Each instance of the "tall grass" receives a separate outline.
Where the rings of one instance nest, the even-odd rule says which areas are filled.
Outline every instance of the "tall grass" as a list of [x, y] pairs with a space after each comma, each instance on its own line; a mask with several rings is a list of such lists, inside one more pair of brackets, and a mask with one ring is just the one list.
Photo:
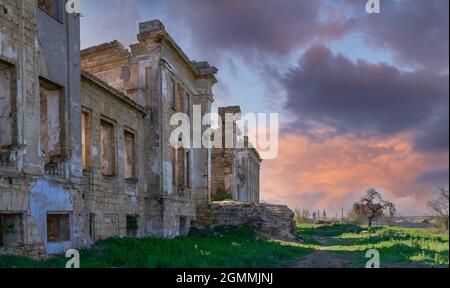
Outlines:
[[[291, 245], [278, 241], [259, 240], [255, 237], [253, 229], [247, 228], [222, 228], [224, 229], [208, 230], [204, 231], [194, 230], [190, 236], [173, 239], [146, 238], [142, 239], [110, 239], [99, 242], [94, 248], [80, 250], [80, 263], [82, 268], [208, 268], [245, 268], [250, 267], [263, 268], [278, 267], [288, 261], [312, 251], [308, 247]], [[0, 258], [0, 267], [19, 267], [38, 268], [43, 267], [64, 268], [67, 259], [61, 256], [45, 261], [33, 261], [24, 257], [6, 256]]]

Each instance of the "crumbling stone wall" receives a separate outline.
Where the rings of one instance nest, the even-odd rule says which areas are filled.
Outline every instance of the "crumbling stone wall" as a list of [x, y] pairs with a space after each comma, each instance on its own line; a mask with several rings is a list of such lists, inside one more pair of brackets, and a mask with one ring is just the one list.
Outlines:
[[[79, 213], [81, 196], [79, 183], [81, 178], [81, 162], [79, 130], [80, 104], [79, 37], [70, 37], [79, 34], [79, 20], [76, 15], [58, 15], [60, 22], [52, 20], [52, 16], [37, 7], [38, 1], [30, 0], [17, 1], [13, 0], [5, 0], [0, 3], [0, 61], [3, 73], [5, 66], [8, 71], [9, 87], [2, 80], [0, 90], [9, 89], [7, 93], [1, 94], [11, 98], [7, 101], [3, 101], [1, 110], [10, 112], [6, 125], [1, 130], [2, 144], [0, 148], [0, 214], [8, 216], [17, 215], [19, 221], [8, 224], [8, 236], [3, 235], [4, 245], [0, 249], [0, 253], [15, 253], [23, 255], [40, 256], [50, 253], [63, 251], [64, 246], [76, 247], [83, 244], [84, 240], [78, 228], [85, 221], [80, 217], [73, 217], [70, 243], [48, 243], [47, 238], [47, 212], [58, 211], [72, 215]], [[42, 139], [45, 134], [41, 124], [41, 79], [61, 88], [58, 119], [63, 126], [57, 128], [60, 133], [51, 140], [58, 140], [57, 153], [59, 157], [50, 163], [48, 155], [43, 147]]]
[[253, 227], [259, 236], [269, 239], [275, 239], [291, 241], [295, 241], [295, 230], [294, 213], [287, 206], [266, 204], [246, 203], [229, 201], [223, 202], [214, 202], [202, 205], [199, 209], [197, 218], [195, 225], [200, 228], [204, 227], [208, 227], [212, 228], [220, 226], [246, 226]]
[[[149, 159], [144, 148], [146, 144], [144, 140], [148, 137], [146, 128], [148, 111], [121, 93], [108, 86], [94, 76], [83, 72], [82, 79], [82, 108], [88, 120], [88, 124], [81, 133], [88, 133], [89, 160], [88, 165], [84, 169], [84, 216], [90, 220], [88, 229], [92, 242], [109, 237], [127, 237], [127, 217], [137, 217], [137, 229], [136, 236], [146, 236], [145, 225], [144, 201], [147, 195], [146, 184], [146, 171], [150, 168], [147, 159]], [[109, 123], [112, 131], [109, 140], [103, 139], [106, 143], [102, 143], [102, 125], [103, 121]], [[134, 176], [126, 178], [126, 157], [132, 157]], [[110, 153], [113, 160], [107, 170], [112, 173], [106, 173], [103, 161], [104, 153]], [[133, 135], [133, 141], [131, 150], [126, 149], [126, 135]]]
[[[188, 148], [174, 152], [169, 140], [174, 127], [170, 125], [170, 119], [176, 112], [184, 112], [199, 122], [210, 112], [217, 69], [206, 62], [192, 62], [170, 36], [159, 20], [141, 23], [137, 41], [127, 49], [116, 41], [83, 50], [80, 59], [79, 16], [65, 13], [52, 7], [63, 7], [64, 0], [53, 0], [57, 5], [40, 9], [37, 5], [46, 2], [31, 0], [5, 0], [0, 2], [0, 111], [2, 119], [0, 149], [0, 213], [9, 234], [1, 233], [0, 253], [13, 253], [38, 257], [67, 250], [91, 245], [94, 241], [108, 237], [143, 236], [173, 237], [187, 234], [192, 221], [197, 217], [197, 205], [208, 201], [211, 194], [211, 150]], [[127, 224], [136, 222], [139, 229], [131, 229]], [[102, 123], [108, 124], [111, 129], [104, 127], [102, 144]], [[193, 104], [201, 106], [194, 114]], [[208, 126], [202, 126], [202, 134]], [[81, 73], [80, 66], [87, 72]]]
[[170, 125], [170, 119], [175, 113], [183, 112], [193, 117], [193, 104], [201, 104], [201, 117], [210, 112], [212, 100], [212, 87], [216, 82], [214, 74], [218, 71], [205, 62], [192, 62], [169, 35], [160, 21], [156, 20], [140, 24], [137, 43], [131, 45], [129, 50], [116, 41], [85, 49], [81, 53], [82, 69], [95, 75], [150, 111], [149, 122], [145, 127], [148, 131], [145, 148], [149, 165], [146, 181], [148, 194], [146, 201], [146, 231], [149, 235], [171, 237], [180, 235], [195, 217], [195, 210], [198, 202], [207, 201], [210, 187], [210, 158], [207, 149], [192, 149], [188, 148], [176, 152], [170, 144], [171, 133], [175, 127]]
[[[219, 107], [219, 115], [222, 122], [221, 126], [222, 134], [222, 144], [221, 148], [212, 149], [211, 155], [212, 159], [212, 194], [213, 196], [221, 190], [231, 193], [231, 200], [259, 203], [260, 199], [260, 167], [262, 160], [258, 152], [249, 141], [246, 135], [243, 140], [239, 138], [240, 134], [236, 121], [240, 119], [241, 110], [239, 106], [231, 106], [229, 107]], [[232, 124], [227, 127], [226, 120], [227, 114], [238, 118]], [[226, 139], [226, 135], [233, 135], [232, 140]]]

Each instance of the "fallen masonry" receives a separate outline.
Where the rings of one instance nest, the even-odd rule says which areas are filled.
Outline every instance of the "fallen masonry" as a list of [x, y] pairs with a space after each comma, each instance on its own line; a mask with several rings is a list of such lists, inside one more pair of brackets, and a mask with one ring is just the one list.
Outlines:
[[220, 226], [248, 226], [254, 228], [258, 236], [268, 239], [273, 239], [291, 241], [295, 241], [295, 230], [294, 213], [287, 206], [281, 205], [276, 205], [253, 203], [246, 203], [231, 201], [225, 201], [223, 202], [214, 202], [205, 204], [198, 208], [198, 212], [197, 219], [194, 224], [198, 228], [214, 228]]

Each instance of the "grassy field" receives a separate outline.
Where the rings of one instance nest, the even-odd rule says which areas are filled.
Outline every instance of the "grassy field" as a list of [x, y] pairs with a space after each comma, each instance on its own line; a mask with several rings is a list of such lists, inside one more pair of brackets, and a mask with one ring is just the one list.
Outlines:
[[[312, 249], [305, 245], [295, 245], [274, 241], [259, 240], [255, 238], [253, 230], [246, 228], [229, 228], [210, 231], [193, 231], [189, 237], [183, 237], [169, 240], [152, 238], [138, 239], [111, 239], [99, 242], [93, 249], [80, 250], [80, 260], [81, 268], [204, 268], [208, 267], [215, 268], [277, 267], [302, 255], [308, 254]], [[67, 259], [62, 256], [42, 262], [33, 261], [22, 257], [7, 256], [0, 258], [0, 267], [17, 267], [38, 268], [43, 267], [64, 268]]]
[[369, 233], [364, 227], [348, 224], [324, 225], [300, 225], [298, 229], [298, 236], [303, 238], [304, 242], [315, 246], [316, 249], [320, 249], [334, 254], [338, 257], [345, 257], [349, 259], [349, 263], [346, 267], [364, 267], [368, 259], [364, 257], [367, 251], [374, 248], [380, 252], [381, 266], [387, 268], [392, 267], [396, 268], [405, 267], [448, 267], [449, 263], [449, 235], [437, 233], [431, 230], [425, 229], [419, 229], [391, 227], [373, 228]]
[[[135, 268], [204, 268], [209, 267], [213, 268], [280, 267], [330, 267], [328, 261], [338, 263], [338, 267], [364, 267], [367, 260], [365, 256], [367, 250], [376, 249], [380, 252], [382, 267], [449, 267], [449, 234], [437, 234], [429, 230], [386, 227], [382, 228], [375, 228], [368, 234], [364, 227], [344, 224], [322, 226], [318, 225], [300, 225], [297, 232], [300, 243], [287, 243], [279, 241], [258, 240], [250, 228], [233, 228], [205, 231], [193, 230], [190, 236], [170, 240], [153, 238], [137, 239], [111, 239], [99, 242], [94, 248], [80, 250], [81, 268], [107, 268], [112, 267]], [[1, 256], [0, 267], [53, 268], [64, 268], [67, 259], [61, 255], [44, 261], [34, 261], [27, 258], [12, 256]]]

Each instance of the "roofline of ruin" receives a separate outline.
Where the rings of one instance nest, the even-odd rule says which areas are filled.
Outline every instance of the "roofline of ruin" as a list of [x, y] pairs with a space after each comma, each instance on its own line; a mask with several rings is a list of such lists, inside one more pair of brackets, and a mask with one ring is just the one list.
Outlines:
[[108, 84], [94, 75], [88, 72], [82, 70], [81, 72], [81, 76], [100, 87], [101, 88], [107, 91], [130, 106], [137, 110], [146, 116], [146, 115], [150, 114], [149, 113], [146, 108], [145, 108], [137, 103], [129, 97], [127, 96], [123, 93]]

